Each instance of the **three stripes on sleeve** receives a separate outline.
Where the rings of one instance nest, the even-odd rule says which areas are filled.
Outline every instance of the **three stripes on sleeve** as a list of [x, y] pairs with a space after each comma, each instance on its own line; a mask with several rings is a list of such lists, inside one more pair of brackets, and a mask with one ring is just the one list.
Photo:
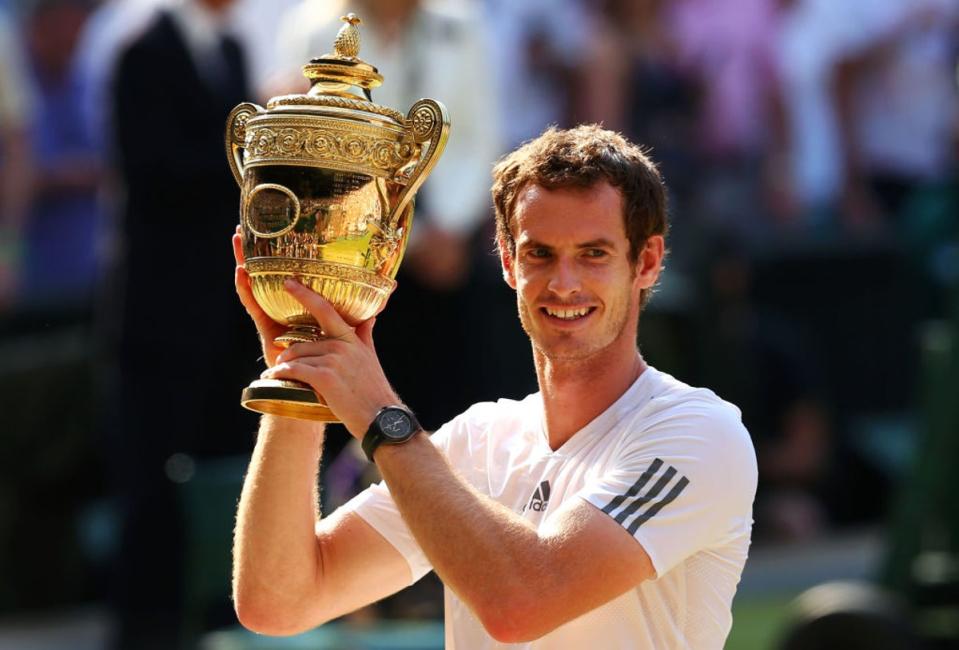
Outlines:
[[[613, 498], [602, 510], [611, 516], [631, 534], [635, 534], [639, 527], [652, 518], [680, 495], [689, 483], [689, 479], [681, 475], [677, 478], [678, 472], [674, 466], [668, 466], [662, 471], [665, 463], [657, 457], [627, 491]], [[644, 489], [655, 478], [655, 482], [644, 493]]]

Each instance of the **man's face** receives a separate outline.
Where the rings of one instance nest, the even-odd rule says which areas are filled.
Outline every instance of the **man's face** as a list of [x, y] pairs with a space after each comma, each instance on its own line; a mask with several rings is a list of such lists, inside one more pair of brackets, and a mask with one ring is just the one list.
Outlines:
[[520, 319], [536, 350], [551, 360], [583, 360], [611, 348], [626, 351], [634, 348], [639, 315], [639, 290], [654, 284], [661, 259], [655, 260], [655, 272], [644, 268], [651, 265], [645, 250], [635, 264], [629, 261], [629, 244], [624, 227], [622, 193], [604, 181], [591, 187], [549, 190], [535, 185], [526, 186], [518, 195], [514, 210], [513, 232], [516, 245], [515, 256], [502, 255], [506, 281], [516, 290]]

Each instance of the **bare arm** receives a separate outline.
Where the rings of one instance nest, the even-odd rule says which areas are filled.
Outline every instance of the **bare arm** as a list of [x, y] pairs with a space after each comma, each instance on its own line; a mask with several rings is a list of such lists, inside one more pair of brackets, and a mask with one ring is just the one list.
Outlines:
[[389, 595], [410, 583], [409, 568], [400, 553], [357, 515], [337, 513], [322, 519], [318, 507], [318, 470], [323, 438], [323, 425], [265, 415], [240, 499], [235, 536], [233, 592], [237, 614], [243, 626], [262, 633], [281, 635], [299, 633]]
[[599, 509], [578, 499], [566, 504], [548, 520], [544, 531], [538, 531], [525, 519], [472, 489], [449, 468], [445, 459], [422, 434], [403, 447], [380, 446], [375, 457], [403, 517], [442, 580], [469, 604], [492, 636], [502, 642], [530, 641], [626, 592], [655, 573], [647, 555], [632, 536]]
[[[258, 632], [281, 635], [303, 631], [393, 593], [410, 582], [409, 568], [400, 554], [384, 539], [356, 515], [337, 513], [322, 519], [318, 507], [318, 473], [324, 434], [323, 425], [285, 418], [264, 415], [240, 499], [234, 543], [233, 595], [238, 618], [247, 627]], [[268, 365], [273, 365], [281, 349], [272, 342], [285, 329], [270, 319], [254, 301], [245, 269], [238, 234], [233, 241], [237, 262], [236, 286], [239, 297], [255, 323], [263, 341], [264, 357]]]
[[[380, 446], [375, 457], [404, 520], [441, 577], [473, 610], [493, 637], [503, 642], [514, 642], [538, 638], [560, 625], [612, 599], [655, 574], [647, 554], [627, 532], [605, 514], [584, 501], [572, 501], [551, 517], [544, 529], [538, 532], [529, 522], [469, 487], [449, 466], [444, 458], [422, 433], [400, 447]], [[296, 345], [281, 354], [264, 376], [303, 380], [320, 392], [355, 437], [361, 438], [380, 407], [400, 403], [386, 380], [372, 347], [371, 322], [360, 325], [354, 334], [325, 300], [301, 286], [288, 285], [288, 290], [309, 309], [332, 338], [322, 342]], [[330, 543], [337, 548], [341, 542], [339, 534]]]

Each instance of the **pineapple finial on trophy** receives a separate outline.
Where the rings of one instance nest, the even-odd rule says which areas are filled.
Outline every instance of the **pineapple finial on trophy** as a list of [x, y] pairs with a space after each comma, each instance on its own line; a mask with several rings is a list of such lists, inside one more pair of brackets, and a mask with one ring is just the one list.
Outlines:
[[354, 13], [351, 12], [341, 18], [345, 23], [338, 32], [334, 42], [334, 52], [336, 56], [346, 58], [355, 58], [358, 56], [361, 43], [359, 31], [356, 26], [362, 23], [361, 19]]

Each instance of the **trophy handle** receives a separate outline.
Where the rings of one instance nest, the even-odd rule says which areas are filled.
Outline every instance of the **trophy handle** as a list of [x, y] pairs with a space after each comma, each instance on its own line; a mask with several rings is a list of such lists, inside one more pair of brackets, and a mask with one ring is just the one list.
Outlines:
[[403, 214], [408, 204], [437, 162], [445, 147], [449, 136], [450, 120], [446, 106], [432, 99], [419, 99], [410, 109], [407, 115], [407, 123], [411, 129], [414, 142], [418, 144], [429, 142], [425, 151], [421, 151], [419, 159], [406, 181], [397, 203], [390, 213], [389, 223], [394, 224]]
[[245, 146], [246, 124], [249, 119], [259, 113], [263, 112], [263, 108], [255, 104], [247, 102], [238, 105], [231, 111], [227, 118], [226, 125], [225, 141], [227, 158], [232, 172], [238, 184], [242, 187], [244, 171], [242, 157], [242, 150]]

